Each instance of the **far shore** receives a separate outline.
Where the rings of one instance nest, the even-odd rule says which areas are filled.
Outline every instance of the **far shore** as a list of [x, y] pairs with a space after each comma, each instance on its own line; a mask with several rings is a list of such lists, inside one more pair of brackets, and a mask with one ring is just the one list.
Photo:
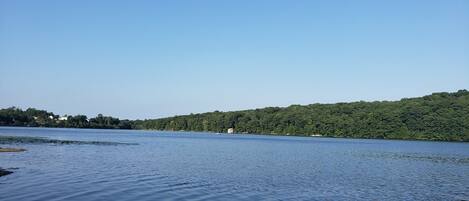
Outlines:
[[0, 128], [8, 128], [13, 129], [17, 128], [34, 129], [64, 129], [87, 130], [102, 130], [125, 131], [135, 131], [156, 132], [179, 133], [202, 133], [215, 134], [238, 135], [245, 135], [268, 136], [275, 136], [298, 137], [326, 138], [337, 139], [356, 139], [379, 140], [407, 141], [445, 142], [456, 143], [469, 143], [469, 140], [448, 140], [432, 138], [384, 138], [362, 137], [357, 137], [337, 136], [323, 135], [317, 134], [307, 135], [293, 134], [271, 133], [245, 133], [247, 132], [240, 133], [234, 132], [236, 133], [232, 133], [209, 131], [187, 130], [169, 130], [147, 129], [124, 129], [102, 128], [77, 128], [55, 127], [39, 127], [11, 126], [4, 126], [0, 125]]

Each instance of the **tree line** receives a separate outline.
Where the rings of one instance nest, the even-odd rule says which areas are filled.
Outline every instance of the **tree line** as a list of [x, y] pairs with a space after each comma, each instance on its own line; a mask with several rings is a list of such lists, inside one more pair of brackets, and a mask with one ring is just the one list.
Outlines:
[[136, 128], [177, 131], [181, 130], [192, 131], [226, 132], [228, 128], [232, 128], [238, 133], [252, 133], [274, 135], [288, 135], [305, 136], [318, 135], [331, 137], [371, 138], [386, 139], [411, 139], [457, 141], [469, 141], [469, 93], [466, 89], [451, 93], [439, 93], [417, 98], [405, 98], [398, 101], [386, 101], [341, 103], [331, 104], [292, 105], [288, 107], [272, 107], [251, 110], [228, 112], [214, 112], [199, 114], [195, 114], [158, 119], [141, 121], [134, 125]]
[[206, 113], [185, 115], [159, 119], [137, 120], [122, 120], [112, 117], [99, 115], [90, 119], [83, 115], [70, 116], [64, 121], [58, 120], [58, 116], [46, 111], [30, 108], [24, 111], [17, 108], [9, 108], [0, 110], [0, 125], [13, 126], [36, 126], [51, 127], [145, 129], [177, 131], [227, 132], [228, 128], [233, 128], [236, 133], [249, 133], [273, 135], [285, 135], [306, 136], [317, 135], [329, 137], [369, 138], [386, 139], [410, 139], [456, 141], [469, 141], [469, 93], [466, 89], [451, 93], [434, 93], [430, 95], [416, 98], [405, 98], [398, 101], [382, 101], [366, 102], [362, 101], [347, 103], [300, 105], [292, 105], [288, 107], [271, 107], [250, 110], [227, 112], [218, 111]]
[[14, 107], [3, 109], [0, 110], [0, 126], [13, 126], [36, 127], [51, 127], [74, 128], [89, 128], [112, 129], [132, 129], [132, 121], [128, 120], [120, 120], [116, 118], [109, 116], [104, 116], [100, 114], [93, 118], [88, 119], [87, 115], [80, 115], [68, 116], [60, 117], [60, 116], [48, 111], [31, 108], [24, 110]]

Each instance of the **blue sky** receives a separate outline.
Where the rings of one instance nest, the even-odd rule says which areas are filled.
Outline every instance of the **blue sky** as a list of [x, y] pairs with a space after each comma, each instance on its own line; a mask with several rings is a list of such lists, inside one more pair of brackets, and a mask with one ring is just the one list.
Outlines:
[[22, 108], [33, 107], [49, 110], [61, 114], [83, 114], [93, 116], [99, 113], [125, 118], [151, 118], [219, 110], [224, 111], [299, 104], [342, 102], [365, 100], [392, 100], [429, 94], [433, 92], [469, 89], [469, 1], [462, 0], [368, 1], [286, 1], [114, 1], [47, 1], [0, 0], [0, 107], [18, 106]]

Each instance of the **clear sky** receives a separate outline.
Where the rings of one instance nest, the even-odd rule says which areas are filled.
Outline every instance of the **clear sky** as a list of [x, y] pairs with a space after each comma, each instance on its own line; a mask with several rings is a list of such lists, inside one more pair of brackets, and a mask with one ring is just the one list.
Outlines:
[[429, 94], [433, 92], [469, 89], [469, 0], [366, 1], [362, 0], [339, 1], [291, 0], [278, 1], [238, 0], [151, 1], [83, 0], [72, 1], [0, 0], [0, 107], [18, 106], [22, 108], [33, 107], [44, 109], [60, 114], [83, 114], [94, 117], [98, 113], [124, 118], [151, 118], [219, 110], [224, 111], [296, 104], [324, 103], [367, 100], [392, 100]]

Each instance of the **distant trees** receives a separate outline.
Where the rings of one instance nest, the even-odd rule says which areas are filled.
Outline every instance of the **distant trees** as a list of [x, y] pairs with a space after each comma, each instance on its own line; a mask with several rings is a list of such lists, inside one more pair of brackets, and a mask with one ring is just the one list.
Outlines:
[[[20, 109], [15, 107], [14, 107], [9, 108], [0, 110], [0, 125], [22, 126], [34, 126], [35, 122], [33, 116], [29, 115], [25, 112]], [[31, 113], [31, 111], [28, 112]]]
[[0, 110], [0, 126], [30, 126], [53, 127], [88, 128], [133, 129], [148, 129], [177, 131], [181, 130], [192, 131], [226, 132], [228, 128], [233, 128], [238, 133], [251, 133], [275, 135], [282, 135], [286, 134], [301, 136], [319, 135], [333, 137], [374, 138], [385, 139], [417, 139], [455, 141], [469, 141], [469, 93], [466, 89], [453, 93], [438, 93], [418, 98], [406, 98], [399, 101], [392, 101], [358, 102], [329, 104], [293, 105], [283, 108], [277, 107], [231, 112], [214, 112], [148, 120], [124, 120], [100, 114], [93, 118], [88, 119], [85, 115], [68, 116], [67, 121], [59, 120], [59, 116], [47, 111], [30, 108], [24, 111], [18, 108], [13, 107]]
[[77, 128], [97, 128], [120, 129], [133, 129], [133, 122], [128, 120], [120, 120], [116, 118], [108, 116], [104, 116], [100, 114], [96, 117], [89, 119], [84, 115], [67, 116], [66, 120], [59, 120], [59, 116], [47, 111], [34, 109], [35, 108], [29, 108], [24, 111], [18, 108], [14, 107], [4, 109], [0, 109], [0, 126], [15, 126], [38, 127], [54, 127]]
[[132, 122], [128, 120], [120, 120], [117, 118], [116, 118], [109, 116], [103, 116], [102, 114], [98, 114], [98, 116], [89, 120], [91, 129], [92, 128], [100, 128], [127, 129], [131, 129], [132, 127]]
[[415, 139], [461, 141], [469, 141], [469, 93], [466, 89], [453, 93], [437, 93], [419, 98], [407, 98], [399, 101], [363, 102], [328, 104], [315, 104], [303, 106], [293, 105], [285, 108], [271, 107], [260, 109], [230, 112], [216, 112], [196, 114], [136, 122], [135, 127], [143, 129], [207, 131], [216, 132], [226, 132], [228, 128], [234, 128], [239, 133], [252, 133], [278, 135], [288, 134], [301, 136], [318, 135], [334, 137], [372, 138], [391, 139]]

